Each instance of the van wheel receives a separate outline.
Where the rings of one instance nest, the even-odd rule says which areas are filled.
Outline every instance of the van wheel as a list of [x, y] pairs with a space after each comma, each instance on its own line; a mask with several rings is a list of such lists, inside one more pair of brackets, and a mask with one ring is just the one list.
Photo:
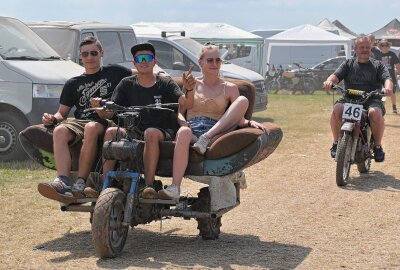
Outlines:
[[25, 119], [21, 119], [18, 115], [8, 112], [1, 112], [0, 117], [0, 162], [6, 162], [16, 160], [21, 160], [26, 159], [27, 155], [23, 149], [18, 138], [19, 133], [28, 125]]

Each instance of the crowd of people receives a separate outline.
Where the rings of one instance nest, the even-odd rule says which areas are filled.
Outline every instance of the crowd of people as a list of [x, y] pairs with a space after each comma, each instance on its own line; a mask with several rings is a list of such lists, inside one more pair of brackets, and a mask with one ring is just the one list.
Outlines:
[[[176, 199], [180, 197], [180, 186], [188, 164], [190, 147], [201, 155], [205, 154], [208, 145], [220, 136], [237, 128], [248, 127], [258, 128], [267, 133], [266, 127], [255, 121], [245, 119], [244, 115], [249, 105], [247, 98], [240, 95], [237, 85], [223, 80], [220, 75], [222, 62], [219, 47], [207, 42], [203, 47], [197, 60], [203, 74], [195, 79], [190, 70], [182, 75], [183, 86], [182, 90], [171, 77], [153, 72], [157, 61], [155, 48], [149, 43], [137, 44], [131, 48], [134, 68], [128, 69], [117, 65], [101, 66], [101, 59], [104, 53], [100, 42], [94, 37], [88, 37], [82, 41], [79, 47], [80, 55], [85, 71], [82, 75], [69, 79], [64, 86], [60, 99], [60, 107], [55, 114], [44, 113], [42, 120], [44, 125], [54, 125], [53, 140], [57, 175], [43, 195], [55, 199], [54, 193], [79, 198], [99, 195], [88, 187], [86, 182], [94, 162], [99, 141], [115, 140], [117, 136], [128, 137], [126, 129], [116, 127], [114, 112], [105, 111], [99, 108], [101, 100], [108, 99], [122, 106], [141, 106], [164, 103], [179, 103], [177, 122], [180, 126], [178, 130], [157, 125], [157, 120], [138, 127], [139, 131], [135, 138], [145, 142], [143, 156], [145, 187], [140, 195], [144, 198]], [[382, 87], [384, 94], [391, 97], [393, 113], [397, 113], [396, 99], [394, 94], [398, 88], [396, 74], [400, 72], [399, 58], [390, 49], [391, 43], [384, 39], [380, 40], [375, 48], [373, 36], [361, 36], [356, 38], [354, 45], [355, 54], [353, 58], [347, 59], [324, 83], [324, 89], [331, 89], [333, 85], [343, 80], [347, 89], [356, 89], [369, 92]], [[160, 141], [176, 141], [173, 159], [173, 172], [171, 185], [157, 192], [153, 187], [160, 150]], [[383, 102], [379, 99], [372, 99], [365, 105], [368, 110], [372, 133], [375, 140], [374, 157], [376, 162], [384, 162], [385, 155], [382, 145], [385, 109]], [[331, 156], [335, 158], [340, 130], [344, 99], [339, 99], [334, 106], [330, 121], [333, 138]], [[72, 185], [70, 178], [71, 160], [70, 147], [82, 141], [77, 179]], [[103, 160], [103, 175], [115, 168], [117, 162], [110, 160]], [[67, 119], [69, 112], [75, 106], [74, 119]], [[98, 108], [93, 110], [87, 108]]]
[[[268, 132], [265, 126], [255, 121], [243, 118], [250, 102], [245, 97], [239, 95], [238, 87], [234, 84], [221, 79], [220, 72], [222, 61], [218, 47], [208, 43], [202, 49], [198, 61], [202, 69], [202, 76], [195, 79], [190, 70], [183, 75], [183, 85], [182, 90], [172, 78], [163, 74], [154, 74], [154, 68], [157, 62], [155, 48], [149, 43], [137, 44], [130, 49], [133, 56], [134, 69], [130, 70], [116, 65], [102, 66], [101, 59], [103, 52], [100, 42], [93, 36], [83, 40], [79, 46], [80, 54], [85, 71], [82, 75], [69, 79], [65, 85], [61, 94], [59, 110], [54, 114], [44, 113], [42, 120], [44, 125], [55, 125], [53, 133], [53, 143], [57, 174], [46, 190], [41, 189], [41, 194], [51, 199], [56, 199], [58, 194], [77, 198], [90, 197], [98, 195], [86, 182], [94, 162], [99, 140], [115, 140], [117, 136], [145, 141], [143, 155], [145, 187], [140, 194], [144, 198], [178, 199], [180, 195], [180, 186], [188, 163], [190, 146], [202, 156], [207, 151], [207, 147], [211, 141], [228, 132], [241, 127], [252, 127]], [[180, 127], [176, 133], [172, 128], [161, 128], [155, 119], [145, 125], [138, 125], [139, 132], [134, 138], [129, 138], [125, 129], [116, 127], [114, 112], [105, 111], [100, 108], [100, 102], [106, 98], [122, 106], [143, 106], [152, 104], [179, 103], [177, 121]], [[173, 184], [157, 193], [153, 186], [160, 151], [159, 142], [176, 140], [173, 167]], [[72, 184], [70, 179], [71, 157], [69, 148], [79, 142], [83, 142], [79, 159], [79, 169], [76, 181]], [[115, 169], [116, 162], [112, 160], [103, 160], [103, 174]], [[74, 119], [66, 119], [72, 107], [76, 107]]]

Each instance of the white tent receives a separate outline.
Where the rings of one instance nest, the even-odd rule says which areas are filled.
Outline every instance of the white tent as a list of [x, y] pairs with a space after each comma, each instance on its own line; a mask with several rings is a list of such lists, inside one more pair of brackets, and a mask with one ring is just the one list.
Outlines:
[[338, 32], [338, 35], [346, 37], [350, 39], [355, 39], [357, 36], [347, 32], [333, 23], [327, 19], [326, 18], [320, 22], [317, 26], [318, 27], [322, 29], [333, 33]]
[[[267, 63], [278, 65], [279, 64], [285, 64], [284, 62], [278, 62], [279, 60], [284, 61], [284, 57], [288, 61], [286, 64], [290, 64], [296, 61], [301, 62], [307, 67], [311, 66], [331, 57], [337, 56], [341, 48], [344, 48], [344, 52], [347, 59], [351, 57], [352, 42], [349, 38], [337, 35], [324, 30], [312, 25], [304, 24], [284, 31], [269, 38], [265, 39], [265, 55]], [[289, 49], [285, 51], [277, 49], [279, 47]], [[326, 53], [326, 48], [331, 49], [330, 54]], [[271, 57], [273, 57], [277, 62], [271, 62]]]
[[255, 71], [263, 75], [263, 71], [265, 64], [263, 55], [264, 51], [264, 39], [261, 37], [241, 29], [225, 23], [192, 23], [170, 22], [141, 22], [135, 24], [135, 30], [136, 32], [136, 27], [143, 28], [147, 27], [159, 29], [162, 31], [185, 31], [185, 35], [203, 44], [210, 41], [218, 45], [223, 48], [232, 48], [237, 54], [227, 60], [233, 63]]

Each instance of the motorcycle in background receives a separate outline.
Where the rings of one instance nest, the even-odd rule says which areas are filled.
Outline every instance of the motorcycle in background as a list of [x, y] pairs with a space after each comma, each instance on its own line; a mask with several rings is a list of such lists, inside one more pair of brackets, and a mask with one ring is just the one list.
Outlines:
[[266, 84], [267, 90], [275, 94], [279, 92], [279, 90], [285, 89], [291, 91], [293, 95], [298, 91], [302, 94], [313, 94], [317, 88], [317, 82], [313, 77], [313, 73], [308, 70], [297, 63], [293, 63], [299, 68], [296, 70], [284, 70], [281, 64], [273, 73], [274, 67], [268, 73]]
[[337, 164], [336, 167], [336, 182], [338, 186], [345, 186], [348, 182], [351, 164], [356, 164], [357, 168], [360, 173], [366, 173], [370, 170], [371, 160], [373, 157], [373, 150], [375, 143], [372, 135], [368, 117], [368, 111], [363, 106], [371, 97], [382, 97], [383, 95], [380, 89], [367, 93], [363, 91], [351, 89], [345, 89], [338, 85], [336, 85], [332, 88], [342, 91], [341, 92], [345, 101], [342, 117], [342, 124], [339, 138], [337, 148], [335, 160]]

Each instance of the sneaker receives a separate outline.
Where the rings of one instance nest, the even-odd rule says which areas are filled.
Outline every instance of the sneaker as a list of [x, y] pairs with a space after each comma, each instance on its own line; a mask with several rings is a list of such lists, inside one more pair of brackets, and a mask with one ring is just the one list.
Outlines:
[[334, 144], [333, 142], [331, 149], [330, 148], [331, 157], [334, 158], [335, 158], [336, 154], [337, 148], [338, 143], [336, 141]]
[[85, 197], [84, 190], [86, 186], [86, 182], [83, 178], [79, 177], [78, 177], [76, 181], [73, 185], [71, 189], [72, 189], [72, 194], [73, 192], [74, 197], [79, 198], [83, 198]]
[[146, 186], [142, 191], [142, 198], [147, 199], [157, 199], [157, 193], [154, 188], [150, 186]]
[[91, 198], [98, 198], [100, 193], [99, 191], [91, 187], [85, 187], [84, 191], [83, 192], [86, 197]]
[[396, 105], [393, 105], [392, 108], [393, 108], [392, 112], [395, 114], [397, 114], [397, 109]]
[[69, 185], [69, 181], [68, 177], [64, 176], [59, 176], [55, 178], [51, 184], [50, 182], [50, 186], [56, 190], [57, 192], [58, 193], [63, 195], [72, 196], [71, 186]]
[[383, 162], [385, 158], [385, 151], [384, 153], [383, 149], [381, 145], [376, 145], [374, 148], [374, 156], [375, 162]]
[[202, 155], [206, 152], [208, 144], [210, 143], [211, 139], [207, 137], [204, 134], [200, 136], [197, 142], [193, 145], [193, 149], [197, 152]]
[[180, 189], [178, 185], [174, 184], [173, 184], [164, 189], [160, 190], [158, 193], [158, 197], [161, 199], [179, 199], [180, 197]]

